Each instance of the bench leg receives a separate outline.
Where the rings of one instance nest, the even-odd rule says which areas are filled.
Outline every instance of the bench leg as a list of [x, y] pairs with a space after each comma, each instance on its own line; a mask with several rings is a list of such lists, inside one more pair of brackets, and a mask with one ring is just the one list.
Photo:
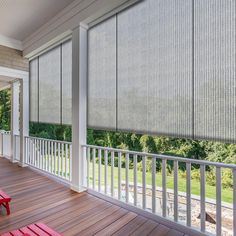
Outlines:
[[10, 210], [9, 201], [8, 203], [7, 201], [6, 206], [7, 215], [10, 215]]
[[4, 206], [2, 207], [6, 208], [7, 215], [10, 215], [10, 207], [9, 202], [4, 202], [6, 203], [2, 203], [0, 206]]

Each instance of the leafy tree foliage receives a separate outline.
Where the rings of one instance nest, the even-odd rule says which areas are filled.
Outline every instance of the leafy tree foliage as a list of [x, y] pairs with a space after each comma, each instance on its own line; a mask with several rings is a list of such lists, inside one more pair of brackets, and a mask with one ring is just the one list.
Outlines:
[[11, 90], [9, 89], [4, 90], [0, 91], [0, 129], [3, 130], [9, 131], [10, 129], [11, 111]]

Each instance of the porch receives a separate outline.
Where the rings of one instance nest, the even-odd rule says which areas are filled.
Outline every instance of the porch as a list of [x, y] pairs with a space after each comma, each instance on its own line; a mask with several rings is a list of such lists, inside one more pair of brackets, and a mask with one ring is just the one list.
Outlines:
[[18, 165], [10, 163], [7, 159], [0, 158], [0, 185], [12, 198], [11, 211], [11, 216], [1, 216], [0, 227], [0, 234], [39, 221], [47, 224], [64, 235], [137, 235], [180, 236], [185, 235], [180, 232], [158, 223], [158, 222], [128, 210], [94, 196], [86, 192], [80, 193], [73, 192], [67, 187], [44, 176], [28, 168], [20, 168]]

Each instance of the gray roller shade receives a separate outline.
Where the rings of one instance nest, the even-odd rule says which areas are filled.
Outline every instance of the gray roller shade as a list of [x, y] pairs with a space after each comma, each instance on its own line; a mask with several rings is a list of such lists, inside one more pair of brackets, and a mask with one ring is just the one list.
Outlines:
[[54, 48], [34, 59], [30, 63], [30, 121], [35, 122], [47, 123], [54, 124], [62, 124], [71, 125], [72, 101], [72, 46], [71, 39]]
[[60, 75], [60, 47], [56, 47], [58, 48], [53, 49], [39, 57], [39, 122], [48, 123], [55, 123], [59, 124], [61, 122], [60, 117], [61, 119], [61, 110], [60, 106], [61, 102], [61, 95], [60, 90], [61, 86]]
[[195, 111], [194, 115], [195, 133], [195, 138], [203, 138], [217, 140], [232, 141], [236, 140], [236, 87], [236, 79], [235, 75], [236, 69], [235, 26], [236, 28], [235, 19], [236, 14], [235, 7], [235, 1], [227, 0], [196, 0], [194, 6], [194, 69], [195, 67], [194, 82], [195, 93], [194, 102]]
[[37, 58], [30, 62], [30, 121], [35, 122], [39, 121], [38, 120], [38, 58]]
[[89, 127], [113, 129], [145, 133], [165, 134], [172, 136], [192, 137], [192, 60], [192, 1], [180, 0], [181, 1], [170, 0], [164, 1], [146, 0], [101, 23], [89, 30], [89, 58], [88, 62], [89, 68], [88, 91], [88, 123]]
[[73, 42], [69, 41], [62, 45], [62, 124], [69, 124], [69, 126], [72, 122], [72, 43]]
[[236, 138], [236, 17], [236, 2], [231, 0], [144, 0], [139, 3], [119, 13], [114, 17], [92, 28], [89, 32], [89, 74], [88, 81], [89, 87], [88, 124], [92, 127], [130, 131], [134, 132], [201, 139], [217, 140], [235, 142]]
[[113, 17], [102, 23], [96, 26], [89, 30], [88, 35], [88, 73], [89, 77], [88, 84], [88, 124], [90, 127], [94, 127], [102, 129], [108, 128], [109, 129], [116, 129], [116, 19], [117, 18]]
[[168, 0], [164, 1], [150, 0], [142, 3], [117, 15], [118, 25], [117, 31], [118, 33], [118, 49], [117, 53], [118, 57], [118, 75], [117, 79], [118, 83], [118, 121], [117, 126], [118, 130], [125, 130], [146, 133], [151, 133], [189, 137], [192, 136], [192, 77], [191, 51], [192, 53], [191, 12], [192, 7], [191, 1], [181, 0]]

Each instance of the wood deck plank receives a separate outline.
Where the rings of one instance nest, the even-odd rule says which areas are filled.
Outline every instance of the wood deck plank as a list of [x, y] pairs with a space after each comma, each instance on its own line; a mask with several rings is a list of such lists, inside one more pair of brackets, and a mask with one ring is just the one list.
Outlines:
[[138, 228], [131, 234], [129, 235], [136, 236], [145, 236], [149, 234], [154, 228], [158, 226], [158, 223], [154, 221], [150, 220], [148, 220]]
[[21, 168], [5, 159], [0, 158], [0, 187], [12, 198], [11, 207], [11, 215], [7, 216], [0, 213], [0, 234], [24, 227], [24, 226], [39, 222], [43, 222], [50, 227], [66, 236], [79, 235], [85, 236], [94, 235], [112, 235], [120, 236], [133, 234], [134, 235], [141, 235], [170, 236], [176, 235], [183, 236], [183, 234], [173, 230], [156, 222], [106, 201], [89, 194], [85, 192], [81, 193], [77, 193], [72, 191], [67, 187], [44, 176], [28, 168]]

